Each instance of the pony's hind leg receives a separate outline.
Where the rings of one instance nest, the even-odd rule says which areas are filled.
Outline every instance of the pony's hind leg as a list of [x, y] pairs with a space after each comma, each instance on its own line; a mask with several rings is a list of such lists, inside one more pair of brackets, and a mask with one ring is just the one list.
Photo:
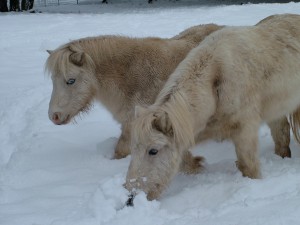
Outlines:
[[260, 178], [261, 176], [259, 159], [258, 158], [258, 136], [259, 122], [254, 121], [249, 123], [241, 125], [240, 129], [235, 132], [232, 138], [234, 143], [237, 157], [237, 162], [236, 162], [238, 169], [242, 172], [243, 176], [246, 176], [250, 178]]
[[270, 128], [272, 137], [274, 141], [275, 145], [275, 153], [283, 158], [286, 157], [291, 157], [291, 152], [289, 147], [290, 141], [290, 125], [286, 117], [284, 117], [282, 118], [268, 123], [268, 125]]

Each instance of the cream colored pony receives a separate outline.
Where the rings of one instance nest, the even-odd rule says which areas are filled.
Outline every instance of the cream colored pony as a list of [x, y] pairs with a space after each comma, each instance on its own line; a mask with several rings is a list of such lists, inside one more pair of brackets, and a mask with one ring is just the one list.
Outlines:
[[237, 166], [243, 175], [252, 178], [260, 178], [261, 174], [258, 156], [258, 131], [262, 122], [272, 123], [290, 114], [293, 122], [293, 131], [296, 137], [299, 137], [300, 93], [300, 15], [283, 14], [269, 17], [262, 21], [257, 26], [243, 27], [227, 27], [215, 32], [206, 38], [198, 47], [194, 48], [180, 64], [170, 77], [153, 105], [145, 109], [137, 108], [137, 119], [133, 121], [132, 134], [132, 156], [126, 180], [126, 187], [134, 193], [139, 189], [145, 191], [149, 200], [156, 199], [167, 186], [179, 169], [183, 154], [196, 143], [204, 139], [230, 139], [234, 142], [237, 158]]
[[[152, 38], [131, 38], [119, 36], [103, 36], [79, 39], [66, 44], [53, 51], [49, 51], [50, 55], [46, 63], [46, 69], [50, 72], [53, 83], [53, 90], [51, 100], [49, 106], [49, 117], [56, 125], [66, 124], [70, 122], [74, 117], [82, 112], [87, 112], [93, 100], [99, 101], [109, 110], [117, 121], [122, 124], [122, 133], [115, 150], [114, 158], [121, 158], [127, 156], [130, 152], [129, 144], [130, 136], [128, 126], [134, 116], [134, 105], [141, 105], [146, 106], [153, 103], [157, 95], [165, 83], [168, 77], [191, 49], [199, 44], [206, 36], [223, 27], [213, 24], [201, 25], [190, 28], [170, 39]], [[185, 164], [182, 165], [182, 171], [186, 173], [197, 173], [201, 168], [202, 157], [194, 157], [188, 152], [184, 157]], [[287, 139], [279, 137], [279, 142], [282, 143], [281, 139]]]

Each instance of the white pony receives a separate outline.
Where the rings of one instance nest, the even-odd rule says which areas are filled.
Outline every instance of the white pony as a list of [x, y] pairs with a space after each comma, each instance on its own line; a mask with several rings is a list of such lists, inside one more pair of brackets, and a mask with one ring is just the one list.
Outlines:
[[300, 15], [285, 14], [272, 16], [265, 19], [256, 26], [242, 27], [227, 27], [215, 32], [209, 36], [188, 54], [169, 78], [153, 105], [145, 109], [139, 107], [136, 111], [137, 118], [133, 121], [132, 132], [132, 155], [125, 186], [133, 194], [139, 189], [146, 193], [149, 200], [158, 198], [177, 172], [182, 161], [182, 155], [192, 146], [202, 140], [211, 138], [220, 140], [229, 139], [233, 141], [237, 157], [237, 166], [243, 175], [252, 178], [261, 178], [261, 173], [258, 155], [258, 131], [262, 122], [270, 123], [280, 119], [290, 114], [295, 136], [299, 138], [300, 98]]

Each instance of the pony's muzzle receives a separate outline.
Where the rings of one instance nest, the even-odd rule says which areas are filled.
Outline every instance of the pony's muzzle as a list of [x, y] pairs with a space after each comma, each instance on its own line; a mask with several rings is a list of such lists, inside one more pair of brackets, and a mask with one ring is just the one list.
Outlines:
[[55, 112], [50, 115], [49, 113], [49, 117], [52, 122], [57, 125], [60, 125], [65, 124], [69, 122], [69, 115], [67, 116], [63, 116], [62, 113], [58, 112]]

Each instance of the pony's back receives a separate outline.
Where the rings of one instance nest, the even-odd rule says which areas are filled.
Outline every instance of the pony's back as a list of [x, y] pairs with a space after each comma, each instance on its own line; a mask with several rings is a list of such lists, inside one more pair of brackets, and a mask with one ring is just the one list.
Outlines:
[[171, 40], [184, 40], [189, 42], [193, 44], [198, 44], [202, 41], [209, 35], [212, 33], [225, 27], [226, 26], [222, 26], [214, 24], [208, 24], [204, 25], [199, 25], [191, 27], [183, 31], [177, 35], [171, 38]]

